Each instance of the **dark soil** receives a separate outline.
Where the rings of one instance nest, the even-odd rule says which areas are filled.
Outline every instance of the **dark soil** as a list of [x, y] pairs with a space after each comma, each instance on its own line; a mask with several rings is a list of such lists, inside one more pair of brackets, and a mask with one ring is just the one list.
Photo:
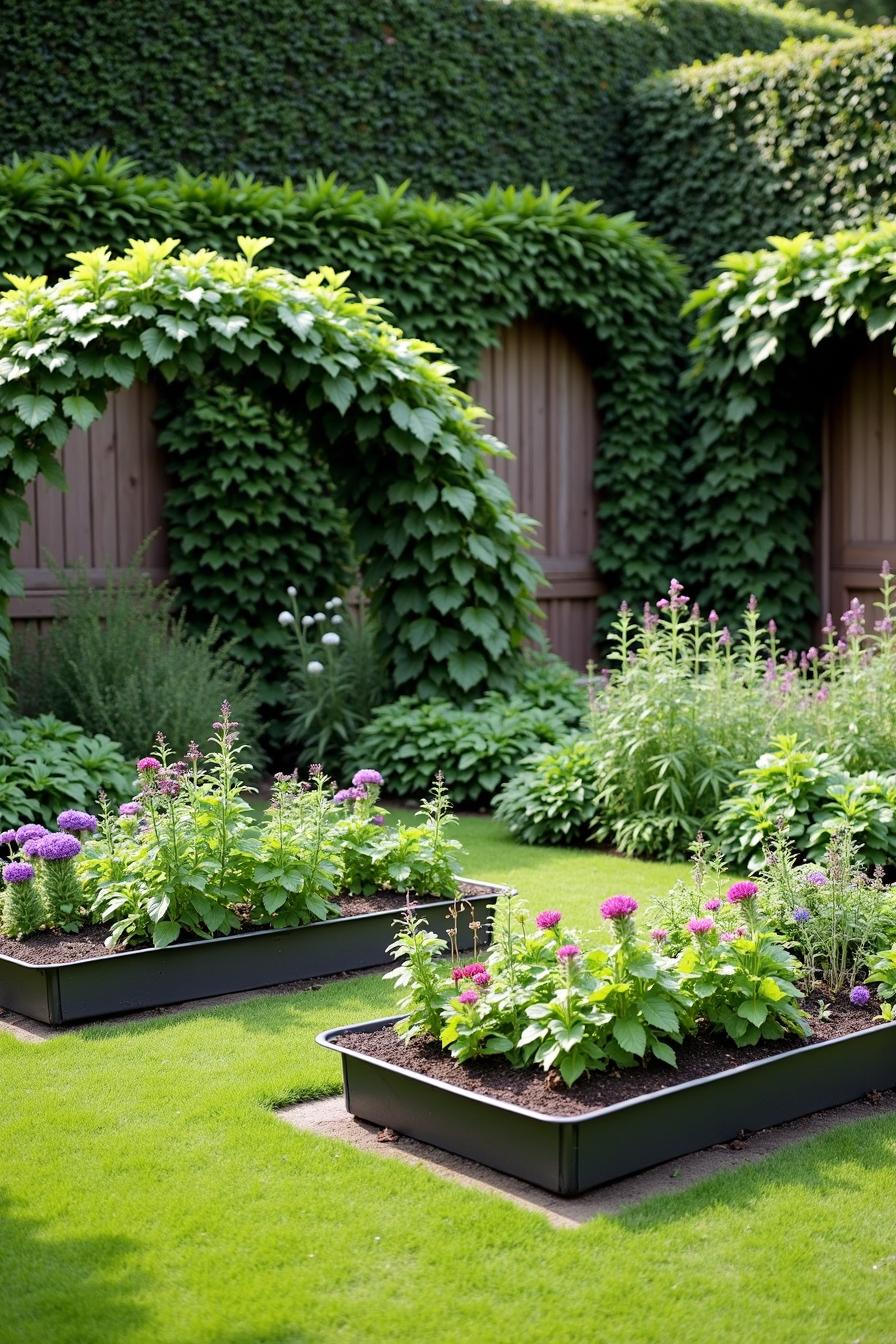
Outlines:
[[336, 1038], [336, 1043], [361, 1053], [472, 1092], [553, 1116], [575, 1116], [770, 1057], [813, 1043], [836, 1039], [870, 1027], [877, 1008], [874, 1000], [864, 1009], [853, 1007], [845, 993], [833, 1002], [830, 1020], [820, 1021], [809, 1011], [814, 1035], [807, 1041], [795, 1036], [739, 1049], [726, 1037], [703, 1033], [676, 1046], [677, 1069], [653, 1059], [641, 1067], [592, 1073], [568, 1089], [554, 1070], [547, 1075], [538, 1067], [518, 1071], [497, 1056], [457, 1064], [433, 1039], [404, 1041], [391, 1026], [369, 1032], [346, 1033]]
[[[21, 940], [8, 938], [0, 934], [0, 956], [7, 956], [32, 965], [47, 965], [106, 957], [146, 947], [150, 944], [131, 944], [110, 949], [103, 944], [110, 933], [111, 925], [89, 925], [77, 933], [46, 931], [35, 933]], [[385, 891], [371, 896], [345, 896], [337, 901], [342, 917], [404, 909], [405, 899], [402, 893]], [[258, 931], [265, 926], [251, 925], [249, 907], [236, 907], [243, 922], [238, 932]], [[460, 882], [458, 899], [462, 900], [469, 895], [478, 895], [500, 888], [476, 887]], [[435, 896], [416, 897], [413, 904], [420, 905], [443, 899]], [[196, 941], [188, 936], [177, 942]]]

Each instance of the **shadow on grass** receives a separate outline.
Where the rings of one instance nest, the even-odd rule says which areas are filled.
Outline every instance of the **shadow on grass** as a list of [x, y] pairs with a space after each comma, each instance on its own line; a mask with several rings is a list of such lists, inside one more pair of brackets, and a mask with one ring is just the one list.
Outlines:
[[[0, 1342], [8, 1344], [103, 1344], [107, 1341], [125, 1342], [129, 1334], [146, 1323], [146, 1310], [131, 1298], [130, 1280], [122, 1276], [119, 1263], [138, 1248], [136, 1243], [117, 1236], [59, 1237], [56, 1225], [17, 1212], [8, 1196], [0, 1191], [0, 1282], [3, 1286], [3, 1300], [0, 1312]], [[36, 1172], [35, 1195], [40, 1202], [40, 1179]]]

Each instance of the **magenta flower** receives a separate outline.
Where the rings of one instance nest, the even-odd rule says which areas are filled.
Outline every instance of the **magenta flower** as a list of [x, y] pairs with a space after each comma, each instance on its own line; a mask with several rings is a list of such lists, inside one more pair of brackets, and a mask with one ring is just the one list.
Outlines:
[[464, 978], [472, 978], [478, 975], [486, 973], [487, 968], [481, 963], [475, 962], [467, 965], [463, 968], [463, 972]]
[[120, 805], [118, 810], [121, 817], [132, 817], [138, 815], [142, 809], [142, 805], [138, 802], [128, 802]]
[[96, 817], [83, 811], [75, 810], [67, 810], [60, 813], [57, 818], [57, 824], [60, 830], [76, 833], [87, 832], [95, 832], [98, 824]]
[[71, 859], [81, 853], [81, 843], [73, 836], [64, 832], [45, 835], [37, 851], [40, 858], [48, 862], [53, 862]]
[[567, 963], [571, 960], [580, 955], [580, 947], [569, 943], [558, 948], [556, 954], [559, 961]]
[[853, 988], [850, 994], [850, 1000], [853, 1005], [863, 1007], [869, 1003], [871, 997], [870, 992], [865, 985], [858, 985]]
[[686, 926], [691, 933], [700, 936], [704, 935], [712, 931], [716, 927], [715, 922], [711, 917], [700, 917], [689, 920]]
[[547, 930], [555, 927], [561, 922], [562, 918], [561, 912], [554, 910], [545, 910], [536, 915], [535, 922], [537, 927], [541, 930]]
[[462, 992], [458, 997], [458, 1003], [466, 1005], [471, 1005], [477, 1003], [479, 999], [478, 993], [474, 989], [469, 989]]
[[483, 971], [474, 975], [472, 978], [475, 985], [481, 989], [487, 988], [491, 981], [490, 975], [487, 971]]
[[384, 781], [383, 777], [380, 772], [374, 769], [365, 768], [356, 772], [352, 779], [352, 784], [356, 787], [361, 787], [367, 785], [372, 785], [381, 786]]
[[22, 862], [12, 862], [4, 866], [3, 871], [3, 877], [6, 882], [10, 884], [24, 883], [33, 879], [34, 875], [34, 869], [31, 864]]
[[138, 760], [136, 764], [137, 770], [142, 773], [152, 773], [162, 768], [161, 762], [154, 757], [148, 756]]
[[720, 909], [722, 904], [721, 899], [713, 898], [705, 902], [704, 908], [708, 911], [716, 911]]
[[29, 840], [48, 835], [48, 830], [44, 826], [37, 824], [27, 824], [18, 828], [15, 834], [15, 837], [19, 844], [23, 844]]
[[735, 882], [728, 890], [727, 897], [728, 902], [734, 904], [740, 904], [754, 899], [758, 892], [758, 888], [755, 883], [748, 881]]
[[650, 938], [659, 945], [667, 941], [669, 935], [668, 930], [661, 928], [655, 928], [650, 933]]
[[718, 623], [719, 618], [717, 612], [713, 608], [709, 614], [708, 619], [710, 624], [714, 625]]
[[466, 978], [465, 969], [461, 967], [454, 967], [451, 973], [451, 977], [455, 984], [456, 984]]
[[638, 908], [638, 902], [629, 896], [623, 895], [615, 895], [604, 901], [600, 908], [601, 916], [608, 920], [617, 920], [630, 917]]

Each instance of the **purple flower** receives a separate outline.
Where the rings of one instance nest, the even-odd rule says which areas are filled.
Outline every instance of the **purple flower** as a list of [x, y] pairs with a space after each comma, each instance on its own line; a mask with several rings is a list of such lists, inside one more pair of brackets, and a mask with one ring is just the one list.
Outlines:
[[159, 785], [159, 794], [175, 797], [179, 795], [181, 788], [180, 782], [176, 778], [170, 777], [161, 778]]
[[154, 772], [162, 768], [161, 762], [153, 757], [150, 756], [139, 759], [136, 764], [136, 767], [139, 772]]
[[535, 922], [537, 927], [541, 930], [545, 930], [553, 928], [561, 922], [562, 916], [561, 912], [554, 910], [545, 910], [536, 915]]
[[0, 832], [0, 845], [11, 845], [15, 843], [16, 839], [16, 833], [15, 829]]
[[617, 920], [629, 917], [638, 909], [638, 902], [629, 896], [623, 895], [615, 895], [604, 901], [600, 908], [601, 916], [608, 920]]
[[823, 872], [816, 870], [806, 875], [806, 882], [816, 887], [822, 887], [828, 885], [828, 880], [826, 876]]
[[880, 576], [885, 577], [891, 573], [891, 566], [889, 560], [884, 560], [881, 567]]
[[23, 844], [29, 840], [50, 834], [47, 829], [41, 825], [37, 824], [27, 824], [18, 828], [15, 834], [15, 837], [19, 844]]
[[385, 825], [385, 817], [381, 813], [370, 818], [370, 823], [377, 826], [381, 826]]
[[715, 922], [711, 917], [700, 917], [689, 920], [686, 926], [691, 933], [700, 936], [708, 933], [716, 927]]
[[716, 911], [721, 908], [722, 902], [717, 898], [713, 898], [705, 902], [704, 908], [708, 911]]
[[724, 626], [716, 639], [720, 647], [729, 647], [732, 643], [732, 637], [728, 627]]
[[464, 979], [467, 978], [463, 967], [454, 967], [451, 973], [451, 977], [455, 984]]
[[650, 933], [650, 938], [659, 945], [667, 941], [669, 935], [668, 930], [661, 928], [655, 928]]
[[709, 612], [708, 621], [713, 625], [717, 624], [719, 619], [717, 612], [713, 609]]
[[356, 772], [352, 779], [352, 784], [356, 787], [361, 787], [367, 785], [372, 785], [381, 786], [384, 782], [383, 777], [380, 772], [374, 769], [365, 768]]
[[864, 1007], [869, 1003], [871, 996], [870, 992], [866, 986], [862, 985], [857, 985], [851, 990], [850, 997], [850, 1001], [854, 1006]]
[[138, 802], [128, 802], [120, 805], [118, 810], [120, 816], [127, 817], [132, 817], [138, 815], [142, 809], [142, 805]]
[[774, 619], [770, 619], [768, 623], [768, 630], [769, 634], [773, 635], [777, 633], [777, 625]]
[[366, 793], [364, 789], [359, 787], [350, 787], [338, 791], [334, 794], [333, 801], [336, 804], [341, 804], [349, 802], [360, 801], [366, 797]]
[[86, 832], [95, 832], [98, 824], [96, 817], [83, 811], [73, 810], [67, 810], [60, 813], [57, 818], [57, 824], [61, 831], [67, 831], [75, 833]]
[[479, 999], [478, 993], [474, 989], [469, 989], [462, 992], [458, 997], [458, 1003], [466, 1005], [471, 1005], [477, 1003]]
[[792, 913], [793, 920], [798, 924], [803, 924], [812, 918], [811, 913], [806, 907], [799, 906], [794, 909]]
[[71, 835], [63, 832], [49, 834], [42, 840], [38, 851], [39, 857], [45, 861], [53, 862], [71, 859], [80, 853], [82, 848], [80, 842]]
[[752, 900], [758, 893], [758, 888], [755, 883], [748, 881], [735, 882], [728, 890], [727, 895], [728, 902], [734, 904], [740, 904]]
[[41, 847], [46, 837], [35, 837], [25, 842], [21, 847], [23, 853], [27, 858], [40, 857]]
[[473, 983], [478, 987], [482, 989], [487, 988], [492, 980], [487, 970], [473, 975]]
[[33, 879], [34, 875], [34, 869], [31, 864], [22, 862], [12, 862], [4, 866], [3, 871], [3, 877], [6, 882], [10, 884], [24, 883]]
[[556, 954], [557, 958], [562, 962], [568, 962], [576, 957], [580, 954], [580, 948], [573, 944], [567, 944], [558, 948]]

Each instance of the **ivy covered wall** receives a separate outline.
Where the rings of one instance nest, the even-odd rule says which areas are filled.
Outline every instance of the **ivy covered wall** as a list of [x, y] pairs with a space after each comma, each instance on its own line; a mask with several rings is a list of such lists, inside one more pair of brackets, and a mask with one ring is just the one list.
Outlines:
[[416, 191], [446, 194], [487, 189], [493, 183], [570, 185], [583, 198], [599, 197], [613, 210], [627, 208], [621, 132], [628, 89], [651, 71], [746, 49], [772, 51], [789, 35], [807, 38], [855, 31], [846, 20], [769, 0], [407, 0], [272, 0], [264, 6], [229, 0], [72, 0], [63, 5], [17, 0], [0, 89], [3, 153], [66, 152], [99, 144], [136, 158], [151, 171], [170, 173], [178, 163], [205, 172], [251, 171], [275, 179], [321, 169], [371, 189], [378, 173], [394, 184], [411, 177]]

